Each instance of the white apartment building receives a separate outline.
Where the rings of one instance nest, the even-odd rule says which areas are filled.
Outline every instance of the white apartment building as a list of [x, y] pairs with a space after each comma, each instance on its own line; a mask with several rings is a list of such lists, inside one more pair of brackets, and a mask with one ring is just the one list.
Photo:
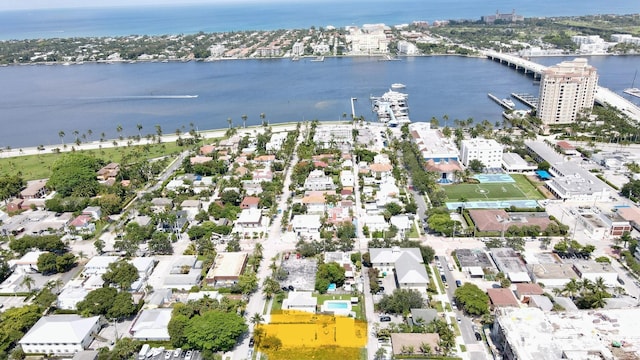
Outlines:
[[503, 147], [493, 139], [475, 138], [473, 139], [466, 139], [461, 141], [461, 159], [462, 163], [465, 167], [469, 166], [470, 161], [476, 159], [482, 162], [486, 168], [501, 168], [502, 162]]
[[567, 124], [575, 122], [580, 112], [590, 112], [594, 104], [594, 100], [598, 82], [598, 76], [595, 67], [588, 65], [586, 59], [578, 58], [571, 61], [566, 61], [548, 68], [543, 72], [540, 84], [539, 101], [537, 111], [537, 115], [542, 121], [545, 126], [557, 124]]
[[417, 46], [414, 44], [405, 40], [402, 40], [397, 43], [398, 54], [409, 55], [415, 55], [419, 53]]
[[293, 56], [300, 56], [304, 55], [305, 47], [304, 48], [304, 43], [300, 42], [297, 42], [292, 45], [291, 54]]

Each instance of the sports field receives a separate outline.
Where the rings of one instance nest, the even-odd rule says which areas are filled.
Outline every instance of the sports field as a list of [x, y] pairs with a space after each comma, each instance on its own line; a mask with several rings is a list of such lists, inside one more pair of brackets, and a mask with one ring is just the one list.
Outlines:
[[459, 184], [442, 187], [447, 195], [449, 201], [461, 201], [461, 199], [468, 201], [501, 200], [505, 200], [544, 199], [534, 186], [530, 184], [524, 175], [511, 175], [516, 182], [512, 183]]

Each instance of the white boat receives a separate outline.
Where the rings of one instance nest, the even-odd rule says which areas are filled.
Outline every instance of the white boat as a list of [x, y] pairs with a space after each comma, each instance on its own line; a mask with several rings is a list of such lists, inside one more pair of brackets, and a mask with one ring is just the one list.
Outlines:
[[640, 98], [640, 88], [628, 88], [624, 90], [624, 93]]
[[515, 103], [510, 99], [508, 98], [504, 98], [506, 99], [502, 99], [502, 102], [506, 105], [512, 108], [515, 107]]
[[406, 88], [406, 85], [405, 85], [401, 83], [395, 83], [391, 85], [391, 88], [394, 89], [402, 89]]

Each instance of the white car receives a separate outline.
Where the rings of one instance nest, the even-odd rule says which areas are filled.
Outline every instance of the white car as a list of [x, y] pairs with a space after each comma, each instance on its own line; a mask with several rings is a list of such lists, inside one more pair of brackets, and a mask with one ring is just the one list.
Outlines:
[[192, 354], [193, 354], [191, 350], [189, 350], [186, 352], [185, 359], [186, 360], [191, 360], [192, 358]]

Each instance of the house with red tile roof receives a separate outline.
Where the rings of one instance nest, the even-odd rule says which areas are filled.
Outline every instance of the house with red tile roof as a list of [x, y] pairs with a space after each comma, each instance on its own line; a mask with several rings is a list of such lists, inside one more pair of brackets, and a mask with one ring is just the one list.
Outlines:
[[512, 290], [508, 288], [491, 288], [487, 290], [490, 301], [492, 308], [503, 307], [519, 307], [519, 303], [514, 294]]
[[259, 197], [247, 196], [241, 201], [240, 205], [240, 209], [257, 209], [259, 205], [260, 199]]

